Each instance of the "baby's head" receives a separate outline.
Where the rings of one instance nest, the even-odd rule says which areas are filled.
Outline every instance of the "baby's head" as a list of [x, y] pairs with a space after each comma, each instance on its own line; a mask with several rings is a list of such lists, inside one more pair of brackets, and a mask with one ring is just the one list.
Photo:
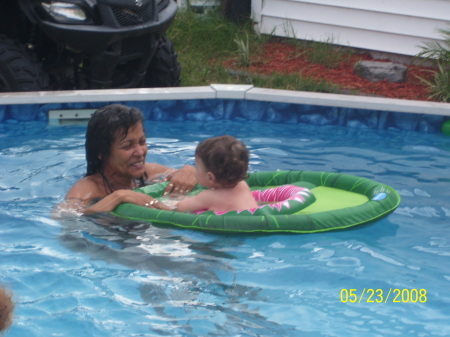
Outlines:
[[245, 145], [240, 141], [233, 137], [228, 135], [218, 137], [210, 138], [202, 142], [197, 146], [195, 154], [196, 158], [201, 160], [206, 170], [214, 174], [217, 183], [218, 183], [224, 187], [233, 187], [239, 182], [246, 179], [249, 163], [249, 153]]

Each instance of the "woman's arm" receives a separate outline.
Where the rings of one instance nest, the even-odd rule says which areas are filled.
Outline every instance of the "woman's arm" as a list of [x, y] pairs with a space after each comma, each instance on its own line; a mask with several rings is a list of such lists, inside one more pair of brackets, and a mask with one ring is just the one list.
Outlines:
[[69, 191], [66, 196], [65, 201], [58, 205], [56, 209], [61, 212], [75, 212], [87, 215], [98, 213], [113, 211], [120, 203], [131, 203], [147, 207], [169, 210], [170, 209], [150, 196], [146, 194], [124, 189], [117, 190], [108, 195], [104, 196], [99, 189], [95, 182], [88, 178], [83, 178], [76, 183]]
[[[148, 195], [130, 190], [124, 189], [117, 190], [107, 195], [105, 195], [103, 182], [97, 181], [94, 177], [90, 176], [81, 179], [69, 190], [64, 201], [55, 207], [58, 212], [74, 212], [87, 215], [92, 214], [113, 211], [120, 203], [132, 203], [138, 205], [166, 210], [171, 210], [171, 208], [159, 202], [155, 199]], [[196, 185], [195, 170], [193, 166], [187, 165], [177, 171], [163, 165], [152, 163], [146, 163], [146, 170], [150, 180], [155, 179], [158, 175], [167, 174], [165, 179], [170, 181], [165, 193], [174, 192], [183, 193], [189, 191]]]
[[119, 205], [123, 203], [130, 203], [142, 206], [148, 207], [159, 208], [163, 209], [164, 205], [161, 204], [156, 200], [150, 196], [143, 193], [136, 192], [131, 190], [122, 189], [115, 191], [101, 199], [97, 202], [85, 208], [83, 213], [86, 215], [105, 212], [109, 212], [115, 209]]

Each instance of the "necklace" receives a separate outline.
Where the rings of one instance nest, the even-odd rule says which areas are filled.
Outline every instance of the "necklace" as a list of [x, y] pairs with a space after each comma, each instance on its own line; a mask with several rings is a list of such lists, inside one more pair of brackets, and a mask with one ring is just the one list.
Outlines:
[[[105, 190], [107, 193], [107, 195], [112, 193], [117, 190], [122, 189], [134, 189], [145, 185], [145, 179], [144, 177], [136, 178], [132, 178], [131, 185], [132, 186], [126, 187], [119, 187], [110, 182], [108, 178], [101, 172], [102, 179], [104, 184]], [[147, 176], [146, 172], [143, 176]]]

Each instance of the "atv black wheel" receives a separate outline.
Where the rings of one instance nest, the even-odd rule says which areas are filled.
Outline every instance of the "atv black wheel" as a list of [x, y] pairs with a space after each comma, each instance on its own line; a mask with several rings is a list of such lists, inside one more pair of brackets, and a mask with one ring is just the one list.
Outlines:
[[34, 55], [21, 44], [19, 42], [0, 35], [0, 92], [38, 91], [47, 89], [48, 82], [47, 80], [47, 76], [42, 72], [41, 67]]
[[164, 37], [161, 37], [154, 55], [150, 63], [145, 76], [144, 83], [144, 87], [175, 87], [180, 85], [181, 81], [181, 67], [177, 59], [177, 55], [174, 50], [171, 42]]

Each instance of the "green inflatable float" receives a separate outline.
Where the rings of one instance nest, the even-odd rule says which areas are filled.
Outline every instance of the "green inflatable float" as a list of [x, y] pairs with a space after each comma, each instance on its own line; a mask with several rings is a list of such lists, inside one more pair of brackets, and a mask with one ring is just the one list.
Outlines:
[[[132, 220], [151, 223], [157, 225], [168, 225], [197, 230], [244, 233], [312, 233], [349, 228], [355, 226], [368, 223], [385, 217], [397, 208], [400, 202], [400, 196], [394, 189], [388, 186], [368, 179], [346, 174], [310, 171], [272, 171], [251, 173], [247, 181], [257, 201], [263, 204], [256, 209], [235, 211], [220, 214], [210, 211], [195, 214], [172, 211], [164, 211], [131, 204], [121, 204], [111, 213], [116, 216]], [[136, 189], [155, 198], [161, 197], [167, 183], [160, 183]], [[202, 191], [204, 187], [197, 185], [189, 194], [194, 195]]]

